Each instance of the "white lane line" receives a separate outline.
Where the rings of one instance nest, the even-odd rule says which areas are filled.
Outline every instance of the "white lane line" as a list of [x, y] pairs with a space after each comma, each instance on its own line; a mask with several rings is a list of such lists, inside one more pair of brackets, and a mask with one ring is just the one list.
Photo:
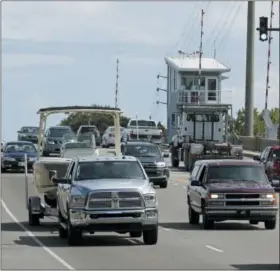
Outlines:
[[170, 232], [171, 230], [167, 228], [161, 227], [162, 226], [158, 227], [163, 230], [168, 231]]
[[5, 202], [1, 198], [1, 203], [3, 207], [6, 212], [10, 217], [18, 226], [22, 228], [22, 229], [28, 236], [32, 238], [35, 243], [43, 249], [52, 257], [68, 270], [77, 270], [69, 264], [60, 257], [55, 253], [47, 247], [30, 231], [20, 222], [18, 220], [10, 210], [7, 206]]
[[205, 247], [211, 250], [221, 253], [224, 251], [222, 250], [221, 250], [212, 246], [208, 245], [205, 245]]

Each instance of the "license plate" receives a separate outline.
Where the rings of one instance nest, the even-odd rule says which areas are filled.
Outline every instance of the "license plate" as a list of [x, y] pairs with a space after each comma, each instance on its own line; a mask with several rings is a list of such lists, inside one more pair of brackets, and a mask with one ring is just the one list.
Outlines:
[[19, 161], [18, 166], [23, 167], [25, 166], [25, 162], [20, 162]]
[[275, 185], [280, 183], [280, 180], [272, 180], [272, 184], [274, 184]]

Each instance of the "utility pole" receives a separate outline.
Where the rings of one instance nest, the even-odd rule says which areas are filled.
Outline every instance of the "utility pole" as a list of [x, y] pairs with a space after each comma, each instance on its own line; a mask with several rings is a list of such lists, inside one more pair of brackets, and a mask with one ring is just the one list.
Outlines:
[[[203, 51], [203, 37], [204, 33], [203, 31], [204, 17], [205, 13], [203, 9], [201, 11], [201, 25], [200, 38], [199, 55], [199, 65], [198, 82], [198, 91], [200, 91], [201, 83], [201, 71], [202, 67], [201, 66]], [[198, 96], [200, 94], [199, 92]]]
[[245, 136], [253, 136], [254, 113], [254, 39], [255, 5], [255, 1], [248, 1], [247, 16], [247, 41], [246, 64], [246, 73], [245, 96]]
[[118, 95], [119, 91], [118, 89], [119, 73], [119, 61], [117, 58], [116, 63], [116, 80], [115, 95], [115, 108], [118, 108]]
[[[266, 85], [265, 100], [265, 110], [269, 109], [268, 108], [268, 91], [270, 87], [270, 74], [271, 56], [271, 42], [273, 38], [272, 37], [272, 32], [269, 32], [268, 35], [268, 50], [267, 67]], [[270, 20], [270, 28], [272, 28], [273, 16], [274, 15], [273, 8], [274, 1], [271, 1], [271, 5]]]

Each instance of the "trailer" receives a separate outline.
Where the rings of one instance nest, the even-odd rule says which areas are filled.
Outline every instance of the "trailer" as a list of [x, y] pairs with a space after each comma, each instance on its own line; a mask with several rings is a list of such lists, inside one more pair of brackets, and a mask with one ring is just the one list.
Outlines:
[[[58, 217], [57, 202], [57, 185], [52, 180], [55, 178], [64, 177], [69, 166], [72, 160], [71, 158], [57, 157], [41, 157], [41, 148], [37, 148], [39, 160], [34, 163], [33, 169], [33, 178], [32, 182], [35, 186], [37, 193], [36, 195], [29, 195], [29, 183], [27, 163], [27, 155], [25, 155], [25, 193], [26, 207], [28, 211], [28, 222], [30, 226], [36, 226], [40, 225], [40, 220], [47, 216]], [[121, 110], [117, 108], [104, 108], [92, 106], [69, 106], [67, 107], [52, 107], [40, 109], [37, 113], [40, 117], [39, 125], [38, 146], [40, 146], [44, 144], [43, 140], [47, 117], [53, 114], [59, 114], [63, 113], [67, 114], [72, 113], [91, 113], [106, 114], [112, 116], [114, 120], [115, 130], [115, 155], [121, 155], [120, 140], [120, 122]]]

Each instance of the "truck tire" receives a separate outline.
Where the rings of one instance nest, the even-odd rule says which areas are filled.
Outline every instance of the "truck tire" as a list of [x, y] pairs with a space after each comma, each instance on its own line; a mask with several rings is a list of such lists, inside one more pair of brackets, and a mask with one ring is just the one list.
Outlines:
[[60, 211], [58, 209], [58, 217], [59, 229], [58, 227], [59, 236], [62, 240], [63, 239], [67, 238], [67, 232], [68, 234], [67, 230], [62, 227], [61, 223], [64, 222], [64, 218], [62, 216]]
[[168, 184], [168, 183], [169, 182], [165, 181], [161, 183], [160, 182], [160, 186], [159, 184], [160, 188], [164, 188], [162, 189], [167, 188]]
[[153, 228], [155, 229], [144, 230], [143, 233], [143, 240], [146, 245], [153, 245], [157, 244], [158, 238], [158, 227]]
[[135, 232], [130, 232], [130, 237], [133, 238], [140, 238], [142, 235], [142, 231], [133, 231]]
[[266, 230], [267, 229], [268, 230], [272, 230], [276, 228], [276, 218], [275, 220], [271, 220], [267, 221], [264, 222]]
[[81, 241], [82, 235], [82, 234], [81, 230], [76, 229], [70, 225], [70, 222], [68, 222], [67, 233], [67, 239], [68, 245], [73, 246], [79, 245]]
[[40, 204], [41, 202], [40, 203], [40, 198], [36, 197], [31, 197], [29, 198], [28, 209], [28, 224], [31, 226], [39, 226], [40, 224], [40, 214], [33, 214], [32, 212], [32, 208], [33, 204]]
[[215, 224], [213, 220], [210, 220], [206, 214], [203, 214], [203, 228], [207, 230], [214, 229]]
[[174, 160], [176, 159], [171, 158], [171, 161], [172, 167], [178, 168], [179, 164], [179, 160]]
[[198, 225], [199, 223], [199, 217], [200, 219], [199, 213], [195, 212], [191, 207], [189, 204], [188, 216], [189, 218], [189, 223], [193, 225]]

